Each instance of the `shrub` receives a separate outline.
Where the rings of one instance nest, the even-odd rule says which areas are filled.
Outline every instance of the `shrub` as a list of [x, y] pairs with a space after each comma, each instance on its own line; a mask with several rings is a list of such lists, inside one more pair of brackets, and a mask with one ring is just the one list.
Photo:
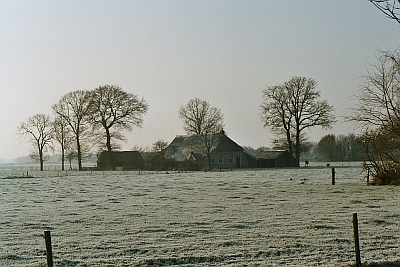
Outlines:
[[371, 184], [374, 185], [400, 185], [400, 164], [396, 163], [387, 163], [385, 164], [375, 164], [371, 167], [373, 168], [372, 175], [372, 180]]

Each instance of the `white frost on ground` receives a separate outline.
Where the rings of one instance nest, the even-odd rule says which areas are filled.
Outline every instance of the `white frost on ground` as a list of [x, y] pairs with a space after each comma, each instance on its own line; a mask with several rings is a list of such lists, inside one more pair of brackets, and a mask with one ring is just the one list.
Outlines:
[[354, 262], [354, 248], [352, 222], [352, 213], [358, 213], [361, 252], [362, 261], [396, 261], [400, 259], [400, 193], [400, 187], [384, 186], [377, 187], [367, 186], [360, 168], [336, 168], [337, 184], [331, 186], [331, 168], [308, 168], [186, 173], [90, 172], [70, 172], [67, 177], [64, 172], [38, 172], [28, 173], [36, 178], [20, 178], [4, 179], [8, 174], [3, 170], [0, 175], [0, 266], [46, 266], [45, 247], [42, 231], [51, 229], [55, 266], [294, 266], [343, 266]]

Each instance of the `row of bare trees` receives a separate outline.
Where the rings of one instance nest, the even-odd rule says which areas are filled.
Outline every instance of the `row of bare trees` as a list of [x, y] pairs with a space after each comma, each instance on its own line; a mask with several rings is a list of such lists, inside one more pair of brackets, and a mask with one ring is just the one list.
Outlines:
[[[103, 85], [91, 91], [76, 90], [63, 95], [59, 101], [52, 106], [54, 117], [44, 114], [37, 114], [20, 123], [18, 131], [21, 136], [27, 136], [33, 148], [30, 156], [41, 164], [39, 169], [43, 170], [43, 164], [48, 153], [58, 147], [61, 153], [62, 168], [64, 171], [64, 164], [66, 157], [71, 164], [72, 159], [77, 159], [79, 171], [82, 169], [82, 159], [96, 143], [99, 151], [104, 150], [111, 151], [119, 148], [119, 142], [125, 140], [122, 131], [130, 131], [135, 127], [141, 127], [143, 120], [143, 115], [148, 111], [148, 105], [144, 99], [139, 99], [136, 95], [125, 92], [120, 87], [113, 85]], [[202, 144], [199, 150], [207, 155], [209, 166], [211, 165], [211, 156], [217, 140], [215, 133], [219, 133], [223, 128], [223, 115], [220, 109], [211, 106], [209, 102], [196, 98], [191, 100], [185, 105], [180, 107], [179, 116], [183, 121], [183, 128], [189, 134], [199, 135]], [[168, 143], [161, 139], [153, 143], [152, 151], [156, 154], [147, 160], [152, 168], [161, 169], [165, 166], [167, 156], [165, 152]]]
[[[94, 144], [101, 144], [97, 149], [111, 151], [119, 148], [119, 142], [124, 140], [123, 131], [130, 131], [134, 127], [141, 127], [144, 115], [149, 107], [146, 101], [124, 91], [119, 86], [103, 85], [91, 91], [78, 90], [65, 94], [52, 108], [54, 115], [54, 119], [44, 114], [36, 114], [20, 124], [18, 133], [28, 136], [34, 150], [31, 156], [39, 161], [42, 170], [45, 154], [57, 144], [60, 150], [62, 159], [62, 169], [64, 169], [64, 162], [66, 156], [70, 163], [73, 158], [77, 158], [79, 171], [82, 169], [82, 158]], [[288, 138], [281, 142], [288, 147], [290, 152], [295, 154], [296, 162], [291, 164], [298, 167], [300, 153], [306, 144], [304, 130], [316, 126], [329, 127], [335, 120], [332, 113], [333, 109], [326, 101], [319, 99], [321, 93], [316, 90], [316, 81], [310, 78], [295, 77], [282, 85], [269, 87], [264, 92], [264, 101], [262, 107], [262, 119], [265, 125], [271, 126], [277, 134], [282, 133]], [[201, 145], [196, 149], [207, 157], [207, 165], [211, 167], [211, 156], [219, 139], [219, 134], [223, 132], [224, 125], [223, 121], [224, 117], [220, 109], [212, 106], [207, 101], [195, 98], [179, 108], [179, 116], [182, 120], [184, 130], [189, 134], [198, 135]], [[167, 156], [164, 151], [168, 144], [163, 140], [159, 140], [153, 144], [153, 151], [158, 153], [152, 164], [163, 165]]]
[[121, 87], [114, 85], [104, 85], [90, 91], [79, 90], [68, 93], [62, 96], [60, 100], [51, 107], [55, 116], [53, 120], [50, 115], [42, 114], [36, 114], [31, 117], [25, 122], [21, 122], [18, 128], [19, 135], [27, 136], [34, 149], [31, 154], [32, 158], [37, 159], [40, 163], [40, 168], [42, 171], [46, 153], [55, 148], [57, 143], [62, 156], [62, 169], [64, 169], [65, 157], [76, 157], [78, 162], [78, 169], [82, 170], [82, 159], [85, 152], [89, 151], [93, 144], [100, 144], [98, 149], [110, 151], [118, 147], [118, 142], [125, 139], [122, 131], [130, 131], [135, 127], [141, 127], [144, 115], [148, 109], [148, 105], [146, 101], [133, 94], [125, 92]]

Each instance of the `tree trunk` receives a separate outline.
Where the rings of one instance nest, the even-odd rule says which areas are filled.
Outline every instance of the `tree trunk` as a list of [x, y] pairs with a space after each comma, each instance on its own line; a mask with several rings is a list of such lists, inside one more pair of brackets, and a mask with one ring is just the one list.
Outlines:
[[109, 128], [105, 128], [106, 132], [106, 139], [107, 139], [106, 143], [107, 151], [111, 151], [112, 150], [111, 143], [111, 138]]
[[65, 168], [64, 164], [65, 160], [65, 146], [64, 148], [65, 143], [64, 128], [65, 130], [64, 126], [63, 129], [61, 133], [62, 137], [61, 135], [61, 151], [62, 155], [60, 156], [62, 156], [61, 160], [62, 165], [61, 168], [62, 166], [62, 170], [63, 172]]
[[300, 131], [297, 127], [296, 132], [296, 136], [295, 151], [296, 167], [299, 167], [300, 165]]
[[62, 148], [62, 157], [61, 162], [62, 160], [62, 164], [61, 168], [62, 166], [62, 171], [64, 171], [65, 167], [64, 168], [65, 156], [65, 151], [63, 146]]
[[300, 144], [296, 142], [295, 149], [295, 155], [296, 163], [296, 167], [299, 167], [300, 165]]
[[207, 156], [207, 163], [206, 170], [210, 171], [211, 169], [211, 156], [209, 153]]
[[40, 171], [43, 171], [43, 153], [42, 149], [39, 149], [39, 155], [40, 167]]
[[82, 161], [81, 148], [80, 144], [79, 135], [76, 136], [77, 146], [77, 154], [78, 166], [78, 170], [81, 171], [82, 169]]
[[293, 157], [293, 144], [291, 140], [290, 132], [288, 131], [286, 131], [286, 135], [288, 144], [288, 150], [290, 157], [289, 159], [290, 167], [293, 167], [294, 166]]

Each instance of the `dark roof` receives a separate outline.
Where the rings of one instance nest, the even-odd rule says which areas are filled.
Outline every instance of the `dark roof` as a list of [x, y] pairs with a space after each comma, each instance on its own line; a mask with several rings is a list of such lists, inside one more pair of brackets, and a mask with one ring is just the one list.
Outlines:
[[118, 161], [121, 162], [128, 162], [142, 156], [140, 154], [138, 151], [104, 151], [100, 154], [103, 155], [107, 155], [108, 158], [114, 162]]
[[280, 157], [283, 154], [287, 152], [287, 150], [261, 150], [256, 156], [257, 159], [268, 159], [268, 160], [272, 159], [276, 159]]
[[231, 139], [223, 133], [220, 133], [219, 135], [219, 139], [216, 145], [216, 150], [221, 151], [240, 151], [244, 150], [244, 149]]
[[205, 161], [205, 157], [200, 153], [192, 153], [190, 157], [192, 160], [198, 161], [200, 162]]

